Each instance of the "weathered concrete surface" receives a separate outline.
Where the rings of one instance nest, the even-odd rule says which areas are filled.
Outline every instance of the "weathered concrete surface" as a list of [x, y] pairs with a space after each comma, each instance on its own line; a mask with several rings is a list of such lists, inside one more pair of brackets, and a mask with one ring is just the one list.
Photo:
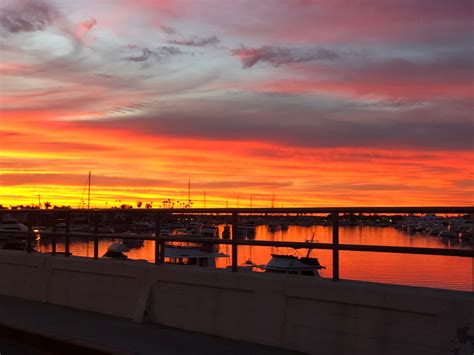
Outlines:
[[444, 354], [453, 354], [456, 347], [469, 352], [471, 345], [462, 334], [466, 326], [470, 335], [474, 335], [474, 298], [473, 293], [347, 281], [334, 282], [330, 280], [304, 277], [265, 274], [241, 273], [171, 266], [158, 266], [142, 262], [110, 260], [94, 260], [83, 258], [26, 254], [14, 251], [0, 251], [0, 293], [142, 321], [146, 321], [177, 328], [315, 354]]
[[[187, 354], [218, 355], [225, 354], [286, 355], [297, 354], [294, 352], [256, 344], [215, 337], [198, 333], [190, 332], [153, 324], [141, 324], [121, 318], [60, 306], [42, 303], [6, 296], [0, 296], [0, 350], [2, 354], [9, 355], [16, 353], [23, 354], [111, 354], [119, 355], [140, 354], [153, 354], [170, 355]], [[21, 329], [21, 343], [15, 342], [18, 333], [17, 329]], [[35, 346], [25, 348], [25, 342]], [[46, 339], [38, 342], [37, 338]]]

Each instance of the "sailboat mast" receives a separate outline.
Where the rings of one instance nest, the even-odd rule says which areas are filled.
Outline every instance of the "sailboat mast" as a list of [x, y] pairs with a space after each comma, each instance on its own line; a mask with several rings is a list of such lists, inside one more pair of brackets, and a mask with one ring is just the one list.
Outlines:
[[[307, 256], [305, 257], [309, 258], [310, 257], [311, 251], [313, 249], [309, 248], [308, 249]], [[315, 232], [313, 232], [311, 240], [311, 243], [313, 243], [315, 234], [313, 233]]]
[[188, 181], [188, 206], [191, 207], [191, 187], [190, 178]]
[[90, 196], [91, 180], [91, 171], [89, 171], [88, 180], [88, 209], [90, 209]]

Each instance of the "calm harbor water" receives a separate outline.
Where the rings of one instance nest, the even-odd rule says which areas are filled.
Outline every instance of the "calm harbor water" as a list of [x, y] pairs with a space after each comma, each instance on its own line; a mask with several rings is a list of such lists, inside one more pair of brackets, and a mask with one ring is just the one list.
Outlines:
[[[344, 279], [371, 281], [385, 283], [441, 288], [469, 291], [474, 291], [473, 277], [474, 273], [473, 258], [381, 253], [340, 251], [340, 276]], [[421, 234], [409, 235], [402, 231], [389, 227], [384, 228], [365, 226], [361, 227], [340, 227], [340, 242], [350, 244], [384, 245], [399, 246], [441, 248], [472, 248], [471, 244], [463, 244], [456, 241]], [[314, 233], [314, 242], [331, 242], [332, 231], [331, 227], [323, 226], [304, 227], [300, 226], [289, 226], [288, 231], [269, 232], [266, 226], [262, 225], [257, 227], [255, 240], [292, 241], [306, 241], [311, 239]], [[254, 264], [264, 264], [270, 259], [272, 253], [288, 254], [302, 256], [306, 254], [307, 250], [296, 250], [284, 248], [240, 246], [238, 253], [239, 265], [250, 259]], [[143, 259], [154, 262], [154, 241], [145, 241], [142, 247], [131, 249], [127, 256], [132, 259]], [[332, 250], [313, 250], [311, 255], [318, 257], [320, 263], [327, 268], [320, 273], [322, 277], [332, 278]], [[93, 241], [71, 240], [70, 251], [75, 255], [93, 257]], [[51, 249], [51, 245], [45, 241], [39, 240], [37, 246], [39, 251], [48, 253]], [[103, 255], [113, 240], [101, 240], [99, 244], [99, 255]], [[219, 258], [217, 262], [218, 267], [230, 266], [231, 258]], [[220, 245], [220, 251], [231, 255], [231, 245]], [[65, 246], [59, 243], [56, 250], [63, 251]], [[218, 227], [221, 235], [223, 226]]]

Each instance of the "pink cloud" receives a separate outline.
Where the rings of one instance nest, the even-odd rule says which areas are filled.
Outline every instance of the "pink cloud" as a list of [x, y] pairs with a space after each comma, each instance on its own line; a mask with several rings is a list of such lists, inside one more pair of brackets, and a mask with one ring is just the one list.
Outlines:
[[165, 25], [161, 24], [158, 24], [158, 27], [162, 29], [161, 30], [167, 34], [172, 35], [172, 34], [176, 34], [176, 29], [170, 26]]
[[274, 44], [301, 43], [325, 43], [329, 42], [350, 43], [354, 41], [411, 42], [436, 38], [447, 40], [462, 32], [468, 37], [468, 32], [473, 29], [472, 18], [472, 2], [468, 0], [447, 1], [441, 0], [394, 1], [390, 0], [368, 1], [328, 0], [274, 0], [270, 1], [238, 0], [229, 1], [207, 0], [194, 1], [182, 0], [143, 0], [131, 1], [126, 3], [142, 13], [159, 13], [160, 18], [172, 21], [212, 24], [215, 28], [219, 27], [223, 33], [242, 38]]
[[[333, 63], [287, 63], [292, 65], [280, 69], [283, 75], [244, 84], [236, 83], [228, 83], [229, 87], [234, 85], [244, 90], [262, 92], [272, 92], [298, 94], [309, 93], [333, 93], [356, 98], [369, 96], [392, 99], [423, 100], [440, 99], [468, 99], [473, 97], [472, 83], [474, 79], [470, 57], [461, 53], [461, 55], [434, 57], [428, 59], [412, 60], [397, 58], [385, 60], [377, 60], [368, 58], [363, 61], [349, 56], [342, 58], [343, 62]], [[260, 58], [254, 53], [246, 53], [249, 57], [243, 56], [242, 61], [245, 67], [253, 66]]]
[[96, 19], [92, 18], [87, 20], [83, 21], [76, 26], [75, 32], [76, 38], [81, 39], [83, 38], [85, 34], [92, 30], [92, 29], [97, 23]]
[[[211, 8], [205, 15], [218, 22], [221, 17], [228, 21], [227, 29], [239, 36], [278, 43], [295, 42], [322, 42], [379, 41], [390, 42], [395, 41], [410, 42], [433, 38], [450, 38], [460, 31], [472, 30], [472, 2], [465, 0], [452, 2], [423, 0], [417, 1], [355, 1], [335, 0], [317, 1], [280, 0], [276, 1], [256, 3], [245, 1], [236, 1], [233, 8], [234, 13], [241, 14], [230, 19], [225, 17], [223, 12], [230, 10], [223, 8]], [[253, 11], [247, 10], [250, 5]]]

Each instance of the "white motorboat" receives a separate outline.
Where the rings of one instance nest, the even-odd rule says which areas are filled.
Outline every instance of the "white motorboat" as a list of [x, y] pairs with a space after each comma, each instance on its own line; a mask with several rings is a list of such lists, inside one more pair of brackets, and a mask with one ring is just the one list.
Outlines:
[[0, 232], [16, 231], [19, 232], [27, 232], [29, 228], [22, 223], [15, 219], [6, 219], [0, 221]]
[[186, 247], [178, 247], [166, 246], [164, 252], [165, 262], [168, 263], [182, 265], [192, 265], [204, 267], [216, 268], [216, 258], [225, 258], [230, 256], [224, 253], [216, 252], [218, 253], [210, 253], [203, 251], [199, 249]]
[[105, 257], [117, 259], [127, 259], [128, 257], [125, 253], [129, 252], [131, 250], [130, 249], [127, 245], [119, 243], [112, 243], [108, 248], [106, 253], [102, 256]]
[[319, 269], [325, 269], [325, 267], [321, 266], [317, 258], [306, 256], [308, 257], [298, 257], [291, 255], [271, 254], [272, 257], [267, 264], [261, 267], [265, 272], [279, 273], [296, 275], [313, 276], [319, 276]]

